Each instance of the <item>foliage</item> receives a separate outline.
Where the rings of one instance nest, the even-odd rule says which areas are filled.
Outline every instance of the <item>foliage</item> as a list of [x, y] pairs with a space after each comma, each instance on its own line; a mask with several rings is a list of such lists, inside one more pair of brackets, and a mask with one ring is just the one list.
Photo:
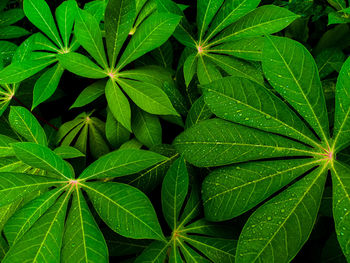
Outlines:
[[350, 262], [350, 57], [349, 2], [342, 0], [334, 1], [201, 0], [185, 5], [171, 0], [96, 0], [88, 2], [77, 0], [55, 1], [36, 0], [8, 1], [0, 1], [0, 112], [0, 258], [2, 262], [155, 262], [239, 262]]

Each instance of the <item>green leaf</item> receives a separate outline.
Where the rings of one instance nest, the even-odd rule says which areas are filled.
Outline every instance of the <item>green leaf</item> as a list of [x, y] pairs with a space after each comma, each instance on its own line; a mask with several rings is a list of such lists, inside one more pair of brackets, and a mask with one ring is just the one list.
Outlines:
[[62, 262], [108, 262], [108, 252], [106, 243], [102, 234], [92, 215], [86, 202], [80, 190], [76, 189], [74, 194], [71, 208], [69, 212], [66, 224], [65, 231], [63, 238], [62, 253], [61, 251]]
[[[64, 54], [61, 54], [57, 56], [61, 65], [66, 69], [71, 72], [79, 76], [95, 79], [99, 79], [107, 77], [107, 73], [103, 71], [103, 69], [98, 66], [85, 56], [78, 53], [72, 52]], [[0, 73], [0, 78], [1, 76], [1, 71]]]
[[134, 263], [164, 263], [166, 259], [167, 254], [167, 250], [169, 246], [169, 243], [157, 241], [154, 241], [151, 245], [146, 248], [137, 258]]
[[179, 152], [184, 154], [185, 159], [189, 162], [197, 166], [202, 167], [218, 166], [247, 161], [256, 160], [268, 157], [303, 156], [311, 155], [314, 153], [309, 151], [310, 148], [277, 135], [264, 132], [240, 125], [232, 123], [219, 119], [212, 119], [203, 121], [188, 129], [177, 137], [173, 144]]
[[167, 158], [159, 154], [149, 151], [134, 149], [124, 149], [122, 150], [117, 150], [106, 155], [102, 157], [93, 163], [85, 169], [79, 177], [79, 179], [90, 180], [88, 179], [93, 179], [110, 178], [123, 176], [133, 174], [138, 172], [149, 167], [167, 159]]
[[117, 82], [121, 87], [133, 101], [135, 104], [145, 111], [152, 114], [163, 115], [178, 115], [166, 93], [160, 88], [159, 88], [154, 85], [147, 83], [128, 79], [124, 79], [118, 78]]
[[150, 148], [151, 147], [162, 143], [162, 128], [158, 116], [152, 115], [137, 108], [133, 111], [134, 117], [132, 121], [132, 129], [134, 133], [136, 138], [144, 145]]
[[197, 23], [199, 35], [200, 42], [208, 27], [215, 15], [220, 8], [224, 1], [225, 0], [199, 0], [197, 3]]
[[19, 8], [13, 8], [6, 11], [1, 12], [1, 19], [0, 26], [2, 27], [10, 25], [15, 23], [22, 19], [24, 16], [23, 10]]
[[350, 120], [350, 94], [348, 90], [348, 85], [350, 85], [350, 77], [349, 75], [350, 71], [349, 67], [350, 63], [350, 59], [347, 59], [343, 65], [340, 72], [338, 77], [336, 89], [334, 126], [334, 130], [333, 135], [334, 138], [333, 143], [333, 151], [339, 151], [349, 145], [350, 136], [349, 138]]
[[2, 70], [0, 72], [0, 84], [6, 84], [17, 83], [22, 81], [32, 76], [53, 63], [56, 62], [56, 58], [53, 58], [49, 59], [36, 59], [30, 60], [32, 59], [22, 61], [20, 62], [15, 62], [6, 67]]
[[258, 69], [248, 62], [232, 57], [223, 55], [215, 54], [206, 54], [206, 57], [209, 58], [212, 63], [214, 63], [221, 68], [227, 73], [232, 76], [243, 77], [249, 79], [254, 82], [262, 86], [264, 86], [264, 80], [261, 73]]
[[189, 177], [185, 161], [182, 155], [172, 164], [164, 178], [161, 191], [161, 197], [163, 214], [169, 226], [172, 230], [176, 230], [180, 212], [184, 202], [187, 195], [189, 184]]
[[207, 105], [204, 100], [204, 96], [201, 96], [193, 103], [187, 115], [185, 126], [186, 129], [191, 127], [200, 122], [201, 121], [208, 119], [213, 115], [211, 111]]
[[86, 191], [93, 205], [101, 217], [109, 227], [122, 236], [138, 239], [149, 239], [164, 240], [164, 238], [156, 214], [152, 205], [147, 196], [137, 189], [126, 184], [93, 182], [84, 184], [83, 187]]
[[2, 172], [0, 175], [0, 206], [3, 206], [21, 198], [32, 192], [45, 189], [59, 184], [65, 183], [65, 181], [43, 177], [37, 175], [33, 175], [18, 173], [12, 173]]
[[42, 31], [53, 41], [61, 48], [63, 47], [61, 39], [60, 39], [58, 31], [50, 9], [46, 2], [43, 0], [23, 0], [23, 9], [26, 16], [29, 20], [33, 24]]
[[192, 54], [186, 58], [183, 68], [184, 76], [186, 87], [188, 87], [195, 74], [197, 70], [197, 65], [198, 61], [197, 54]]
[[15, 245], [10, 248], [3, 261], [8, 263], [19, 262], [23, 259], [25, 259], [31, 262], [60, 262], [60, 254], [62, 239], [64, 228], [64, 222], [67, 208], [69, 193], [67, 193], [60, 198], [22, 237]]
[[105, 13], [105, 22], [106, 40], [110, 66], [113, 68], [116, 62], [119, 52], [128, 36], [129, 33], [133, 25], [133, 23], [136, 17], [136, 8], [135, 1], [125, 0], [112, 0], [108, 2]]
[[38, 144], [27, 142], [19, 142], [21, 143], [16, 143], [12, 145], [18, 159], [31, 166], [37, 168], [59, 175], [61, 177], [69, 180], [74, 178], [73, 172], [68, 164], [60, 157], [48, 148], [44, 146]]
[[327, 174], [327, 165], [315, 170], [257, 209], [248, 220], [243, 229], [238, 242], [236, 257], [236, 263], [248, 262], [250, 263], [257, 262], [290, 262], [298, 252], [309, 237], [316, 219], [320, 204]]
[[77, 14], [78, 9], [77, 8], [77, 3], [73, 0], [69, 0], [65, 1], [57, 7], [55, 15], [56, 15], [57, 24], [61, 35], [62, 37], [65, 48], [67, 48], [68, 47], [72, 31], [75, 18]]
[[219, 168], [208, 175], [205, 179], [202, 186], [202, 197], [206, 219], [213, 221], [220, 221], [227, 220], [240, 215], [249, 210], [298, 177], [312, 168], [319, 164], [320, 160], [306, 159], [293, 159], [289, 160], [267, 161], [256, 162], [252, 162]]
[[329, 135], [329, 128], [327, 111], [323, 91], [319, 77], [316, 64], [312, 56], [303, 45], [293, 40], [287, 38], [273, 37], [266, 37], [263, 52], [263, 59], [262, 64], [264, 72], [267, 78], [276, 91], [294, 107], [298, 112], [311, 126], [322, 139], [327, 142]]
[[57, 88], [62, 75], [64, 71], [63, 67], [60, 66], [60, 64], [57, 64], [48, 70], [39, 78], [35, 84], [33, 92], [33, 100], [32, 109], [33, 109], [43, 102], [50, 98], [53, 95]]
[[136, 31], [122, 55], [117, 65], [117, 71], [123, 68], [128, 64], [133, 61], [150, 51], [160, 46], [171, 36], [179, 22], [181, 18], [179, 16], [167, 13], [154, 13], [147, 18], [140, 26]]
[[320, 78], [323, 79], [333, 72], [338, 71], [339, 72], [344, 62], [345, 58], [344, 54], [341, 49], [335, 48], [329, 48], [324, 50], [319, 54], [317, 55], [316, 59], [316, 63], [318, 67], [319, 71]]
[[350, 178], [349, 173], [350, 169], [348, 165], [336, 161], [332, 167], [333, 198], [333, 214], [335, 225], [335, 229], [337, 234], [337, 238], [344, 254], [348, 261], [350, 258], [350, 217], [349, 213], [350, 205]]
[[115, 119], [123, 125], [127, 130], [131, 132], [131, 111], [130, 104], [127, 98], [114, 80], [110, 79], [109, 79], [106, 86], [105, 90], [107, 102], [108, 102], [108, 106], [113, 115]]
[[174, 32], [173, 35], [180, 43], [187, 47], [190, 47], [195, 48], [196, 46], [196, 41], [192, 36], [191, 27], [179, 5], [174, 2], [170, 0], [156, 0], [156, 1], [158, 12], [175, 14], [181, 16], [182, 18], [179, 23]]
[[267, 35], [275, 33], [280, 31], [286, 27], [295, 20], [299, 17], [299, 16], [288, 10], [288, 9], [272, 5], [263, 5], [248, 14], [239, 20], [235, 23], [231, 25], [220, 34], [218, 36], [211, 44], [212, 45], [223, 42], [235, 40], [240, 38], [251, 37], [262, 35]]
[[76, 158], [81, 157], [85, 157], [85, 154], [82, 153], [77, 149], [73, 147], [69, 146], [60, 146], [55, 149], [54, 148], [54, 153], [61, 157], [61, 158], [66, 159]]
[[13, 143], [19, 142], [18, 141], [10, 137], [3, 135], [0, 134], [0, 158], [6, 157], [13, 156], [15, 155], [13, 150], [11, 146], [12, 142]]
[[206, 103], [212, 112], [218, 117], [248, 126], [263, 130], [288, 136], [312, 145], [317, 145], [316, 139], [313, 134], [293, 111], [289, 109], [287, 105], [271, 92], [267, 89], [247, 79], [232, 77], [228, 77], [211, 83], [203, 88], [204, 92], [204, 98]]
[[181, 247], [182, 254], [184, 255], [186, 261], [185, 262], [203, 263], [210, 263], [210, 261], [205, 258], [204, 257], [200, 255], [189, 246], [184, 243], [180, 240], [179, 239], [179, 244]]
[[225, 1], [221, 8], [214, 18], [207, 33], [205, 42], [207, 42], [218, 33], [228, 26], [242, 17], [256, 8], [259, 4], [261, 0], [234, 0], [232, 1]]
[[219, 70], [214, 63], [205, 56], [200, 55], [198, 58], [197, 67], [197, 76], [199, 81], [201, 85], [204, 85], [216, 80], [222, 78], [222, 75]]
[[20, 106], [11, 106], [9, 117], [9, 121], [12, 129], [22, 136], [27, 140], [33, 142], [43, 145], [47, 146], [47, 140], [45, 132], [31, 112], [25, 108]]
[[236, 241], [228, 239], [223, 239], [192, 235], [183, 236], [183, 240], [185, 241], [200, 251], [206, 256], [214, 262], [231, 263], [235, 262]]
[[9, 39], [22, 37], [27, 35], [31, 33], [21, 27], [15, 26], [7, 26], [5, 27], [0, 27], [0, 39]]
[[75, 23], [74, 32], [75, 36], [80, 44], [96, 61], [100, 66], [107, 70], [108, 69], [108, 65], [103, 43], [102, 38], [101, 30], [100, 29], [99, 24], [95, 18], [91, 14], [84, 10], [78, 10]]
[[70, 109], [75, 108], [82, 107], [92, 102], [101, 96], [105, 93], [105, 88], [106, 84], [104, 80], [99, 81], [95, 82], [94, 83], [90, 85], [81, 92], [73, 104], [70, 108]]
[[106, 124], [97, 122], [98, 118], [91, 118], [92, 122], [88, 124], [89, 128], [89, 145], [91, 154], [94, 158], [98, 158], [110, 152], [110, 151], [105, 139], [105, 125]]
[[256, 61], [262, 61], [262, 51], [264, 44], [264, 37], [258, 36], [260, 37], [249, 37], [236, 40], [235, 41], [225, 42], [214, 47], [208, 50], [208, 52], [213, 52], [223, 54], [231, 55], [242, 59]]
[[57, 188], [59, 189], [52, 190], [45, 193], [31, 201], [19, 210], [9, 219], [4, 228], [4, 233], [9, 244], [11, 246], [25, 234], [33, 225], [56, 201], [59, 196], [62, 192], [64, 188]]
[[106, 133], [106, 137], [108, 141], [114, 149], [118, 148], [124, 143], [130, 139], [130, 132], [119, 122], [115, 119], [108, 107], [106, 125], [105, 129]]

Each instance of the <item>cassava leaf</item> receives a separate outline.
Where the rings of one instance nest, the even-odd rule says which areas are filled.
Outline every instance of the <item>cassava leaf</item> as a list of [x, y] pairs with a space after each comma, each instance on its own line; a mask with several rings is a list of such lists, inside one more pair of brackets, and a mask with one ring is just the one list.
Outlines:
[[[107, 73], [103, 71], [103, 69], [98, 66], [85, 56], [78, 53], [72, 52], [65, 54], [61, 54], [57, 56], [61, 65], [66, 69], [71, 72], [79, 76], [85, 77], [88, 78], [99, 79], [107, 77]], [[0, 71], [0, 75], [1, 77], [1, 73]]]
[[90, 198], [93, 205], [96, 209], [100, 216], [110, 228], [123, 236], [138, 239], [149, 239], [164, 240], [164, 238], [155, 212], [151, 203], [146, 196], [139, 190], [126, 184], [93, 182], [84, 184], [83, 187]]
[[99, 65], [105, 69], [108, 69], [108, 65], [103, 43], [102, 40], [102, 35], [100, 30], [99, 25], [95, 18], [91, 14], [84, 10], [78, 10], [75, 23], [74, 32], [77, 39], [81, 46], [85, 48], [87, 51], [96, 61]]
[[336, 96], [334, 124], [334, 128], [333, 137], [334, 137], [333, 144], [333, 151], [338, 151], [346, 147], [349, 143], [350, 138], [348, 134], [350, 127], [349, 117], [350, 113], [350, 94], [348, 90], [348, 86], [350, 83], [349, 69], [350, 63], [350, 59], [347, 59], [343, 65], [339, 74], [337, 82], [336, 91]]
[[347, 260], [349, 260], [350, 256], [350, 237], [349, 239], [350, 231], [350, 218], [349, 214], [350, 204], [350, 189], [349, 184], [350, 180], [349, 173], [350, 169], [349, 166], [344, 164], [340, 162], [335, 162], [332, 168], [333, 197], [333, 214], [337, 236], [338, 241]]
[[108, 252], [106, 243], [102, 234], [98, 227], [80, 190], [76, 189], [73, 196], [72, 206], [68, 214], [63, 240], [62, 250], [61, 254], [63, 263], [71, 261], [76, 262], [108, 262]]
[[113, 79], [108, 80], [105, 90], [106, 96], [109, 108], [115, 119], [123, 125], [127, 130], [131, 132], [131, 111], [130, 104], [127, 98], [119, 87], [117, 83], [116, 84]]
[[58, 31], [50, 9], [45, 0], [24, 0], [23, 3], [23, 9], [26, 16], [33, 24], [47, 35], [51, 40], [55, 42], [55, 44], [62, 48], [63, 46], [61, 39], [60, 39]]
[[110, 178], [128, 175], [136, 173], [166, 159], [166, 157], [156, 153], [149, 151], [134, 149], [124, 149], [112, 152], [102, 157], [98, 160], [93, 163], [83, 171], [79, 178], [80, 179], [88, 180], [89, 179]]
[[105, 93], [105, 87], [106, 85], [104, 80], [100, 80], [102, 81], [97, 81], [92, 84], [83, 90], [79, 95], [73, 104], [70, 108], [70, 109], [80, 107], [82, 107], [92, 102], [101, 96]]
[[133, 36], [120, 59], [117, 65], [117, 70], [121, 69], [128, 64], [148, 52], [158, 47], [164, 43], [171, 35], [173, 33], [181, 18], [179, 16], [167, 13], [155, 13], [151, 15], [142, 23]]
[[312, 154], [309, 149], [303, 145], [273, 134], [263, 132], [219, 119], [212, 119], [203, 121], [188, 129], [177, 137], [173, 144], [179, 152], [184, 154], [186, 160], [197, 166], [204, 167], [217, 166], [230, 164], [245, 161], [256, 160], [268, 157], [303, 156]]
[[263, 52], [263, 59], [262, 64], [264, 72], [267, 78], [276, 91], [292, 105], [298, 112], [311, 126], [322, 139], [327, 142], [329, 135], [329, 128], [327, 111], [324, 96], [315, 61], [305, 47], [293, 40], [287, 38], [273, 37], [266, 37]]
[[255, 162], [251, 162], [220, 168], [212, 172], [205, 179], [202, 186], [202, 191], [205, 215], [208, 220], [217, 221], [227, 220], [242, 214], [255, 206], [260, 202], [292, 181], [307, 171], [319, 164], [320, 160], [306, 159], [293, 159], [291, 160], [267, 161]]
[[172, 164], [164, 178], [161, 191], [162, 201], [162, 207], [164, 216], [169, 226], [172, 230], [176, 230], [180, 212], [188, 191], [189, 183], [189, 178], [184, 158], [180, 157]]
[[18, 241], [15, 246], [12, 246], [4, 258], [3, 262], [19, 262], [24, 258], [33, 262], [59, 262], [60, 260], [61, 245], [64, 228], [64, 219], [65, 219], [68, 201], [70, 194], [66, 193], [35, 223]]
[[10, 203], [25, 196], [26, 194], [60, 184], [65, 183], [65, 181], [44, 177], [36, 175], [35, 176], [27, 174], [17, 173], [10, 173], [2, 172], [0, 175], [0, 194], [1, 198], [0, 202], [0, 206], [2, 206]]
[[36, 198], [28, 203], [14, 214], [7, 222], [4, 228], [4, 231], [6, 238], [11, 246], [24, 235], [39, 218], [54, 204], [59, 196], [62, 192], [63, 188], [59, 188], [47, 192], [40, 196], [41, 197]]
[[280, 31], [286, 27], [296, 19], [300, 16], [293, 13], [287, 9], [272, 5], [263, 5], [243, 17], [235, 23], [231, 25], [220, 34], [218, 36], [211, 44], [212, 45], [223, 42], [235, 40], [240, 38], [249, 37], [272, 34]]
[[236, 257], [236, 262], [259, 262], [263, 261], [274, 262], [290, 262], [307, 240], [311, 232], [316, 219], [322, 196], [324, 185], [326, 180], [327, 164], [323, 166], [315, 170], [293, 185], [257, 209], [248, 220], [243, 229], [238, 242]]
[[60, 157], [48, 148], [44, 146], [38, 144], [27, 142], [19, 142], [21, 143], [16, 143], [12, 145], [18, 159], [31, 166], [37, 168], [56, 174], [62, 178], [69, 179], [73, 179], [74, 177], [73, 171], [67, 163]]
[[31, 113], [30, 111], [23, 107], [17, 106], [11, 106], [9, 117], [9, 121], [12, 129], [22, 136], [27, 140], [33, 142], [46, 146], [47, 144], [47, 140], [46, 135], [44, 130], [36, 119]]
[[112, 0], [108, 2], [105, 13], [105, 22], [106, 38], [109, 61], [110, 66], [113, 68], [116, 62], [118, 54], [124, 43], [133, 25], [136, 15], [136, 5], [134, 0]]
[[280, 99], [267, 89], [247, 79], [234, 77], [227, 77], [211, 83], [204, 87], [204, 98], [206, 103], [212, 112], [218, 117], [248, 126], [267, 131], [282, 134], [286, 136], [291, 137], [312, 145], [317, 145], [316, 139], [313, 134], [293, 111], [288, 108]]
[[56, 17], [58, 27], [63, 40], [63, 43], [66, 49], [68, 47], [73, 27], [75, 18], [78, 12], [77, 5], [75, 1], [76, 0], [67, 0], [57, 7], [55, 15]]

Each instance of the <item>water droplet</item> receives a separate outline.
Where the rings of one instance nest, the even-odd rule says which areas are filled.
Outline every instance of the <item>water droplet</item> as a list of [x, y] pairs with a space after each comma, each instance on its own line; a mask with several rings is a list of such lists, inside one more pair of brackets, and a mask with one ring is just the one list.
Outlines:
[[270, 115], [266, 115], [265, 117], [267, 120], [272, 118], [271, 117]]
[[245, 118], [246, 121], [250, 120], [248, 119], [250, 118]]
[[271, 217], [267, 217], [268, 222], [269, 221], [273, 219]]

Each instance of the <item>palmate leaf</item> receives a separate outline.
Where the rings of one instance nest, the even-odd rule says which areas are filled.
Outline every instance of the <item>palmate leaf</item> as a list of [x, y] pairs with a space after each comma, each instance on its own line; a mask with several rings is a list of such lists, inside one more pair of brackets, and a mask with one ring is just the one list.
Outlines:
[[215, 17], [210, 27], [206, 36], [206, 40], [210, 40], [214, 36], [229, 25], [236, 21], [242, 17], [256, 8], [259, 4], [261, 0], [235, 0], [233, 1], [225, 1], [223, 5]]
[[115, 183], [109, 183], [93, 182], [91, 183], [84, 183], [83, 187], [87, 193], [93, 205], [100, 216], [110, 228], [123, 236], [138, 239], [149, 239], [164, 240], [164, 238], [155, 212], [150, 201], [148, 199], [140, 190], [125, 184]]
[[210, 23], [221, 6], [223, 4], [224, 0], [199, 0], [197, 3], [197, 23], [199, 30], [199, 36], [200, 40], [201, 40], [207, 29]]
[[194, 125], [203, 120], [209, 119], [213, 114], [212, 113], [212, 112], [207, 105], [204, 100], [204, 96], [201, 96], [193, 103], [187, 115], [185, 126], [186, 129], [193, 126]]
[[53, 173], [61, 178], [70, 179], [74, 179], [74, 173], [70, 166], [60, 157], [48, 148], [44, 146], [38, 144], [27, 142], [19, 142], [21, 143], [16, 143], [12, 145], [15, 152], [17, 158], [27, 164], [33, 167], [45, 170]]
[[348, 134], [350, 126], [349, 118], [350, 112], [350, 95], [348, 89], [350, 83], [349, 68], [350, 63], [350, 59], [347, 59], [343, 65], [339, 74], [337, 82], [336, 91], [335, 115], [334, 120], [334, 129], [333, 136], [334, 140], [333, 145], [333, 151], [338, 151], [346, 147], [349, 143], [350, 138]]
[[310, 148], [277, 135], [263, 132], [219, 119], [212, 119], [203, 121], [185, 131], [176, 138], [173, 144], [179, 152], [184, 154], [186, 160], [197, 166], [205, 167], [225, 165], [240, 162], [261, 159], [266, 157], [305, 156], [312, 154]]
[[149, 151], [134, 149], [121, 149], [110, 153], [102, 157], [93, 163], [83, 171], [79, 178], [84, 180], [106, 178], [110, 178], [123, 176], [136, 173], [140, 171], [158, 163], [167, 159], [167, 158], [159, 154]]
[[32, 109], [33, 109], [41, 103], [45, 101], [53, 95], [57, 88], [62, 75], [64, 71], [63, 66], [62, 68], [60, 64], [56, 64], [56, 65], [49, 69], [39, 78], [35, 84], [33, 92], [33, 100]]
[[181, 18], [179, 16], [167, 13], [155, 13], [151, 15], [142, 23], [133, 36], [120, 59], [117, 65], [117, 72], [121, 69], [126, 65], [140, 57], [146, 53], [158, 47], [164, 43], [171, 35], [173, 33]]
[[124, 79], [118, 78], [117, 82], [125, 92], [131, 98], [135, 104], [145, 111], [152, 114], [167, 115], [178, 115], [166, 93], [160, 88], [148, 83], [129, 79]]
[[288, 136], [312, 145], [318, 144], [314, 141], [317, 140], [313, 134], [293, 111], [288, 108], [280, 99], [267, 89], [247, 79], [234, 77], [228, 77], [211, 83], [204, 87], [204, 98], [206, 103], [212, 112], [218, 117], [248, 126], [263, 130]]
[[350, 169], [349, 166], [344, 164], [340, 162], [335, 162], [332, 168], [333, 195], [333, 215], [335, 223], [335, 227], [337, 235], [337, 238], [344, 254], [348, 261], [350, 258], [350, 244], [349, 240], [350, 232], [350, 213], [349, 215], [350, 207], [350, 189], [349, 185], [350, 180], [349, 173]]
[[294, 107], [303, 118], [307, 121], [320, 137], [323, 141], [327, 142], [329, 135], [328, 118], [324, 96], [316, 65], [311, 55], [304, 46], [293, 40], [287, 38], [273, 37], [266, 37], [263, 52], [263, 59], [262, 64], [265, 75], [274, 89]]
[[78, 53], [72, 52], [70, 52], [66, 54], [61, 54], [57, 56], [61, 65], [67, 70], [79, 76], [85, 77], [88, 78], [97, 79], [106, 78], [107, 74], [102, 68], [98, 66], [94, 63], [87, 57]]
[[57, 7], [56, 12], [55, 14], [58, 27], [63, 40], [63, 45], [64, 43], [65, 48], [67, 48], [69, 44], [70, 38], [72, 32], [73, 26], [77, 12], [77, 5], [75, 1], [76, 0], [66, 0], [68, 1], [64, 1], [61, 5]]
[[62, 48], [63, 46], [62, 42], [59, 35], [57, 28], [50, 9], [45, 0], [23, 0], [23, 6], [24, 12], [29, 20], [38, 28], [48, 36], [51, 40], [55, 42], [56, 45]]
[[107, 116], [105, 130], [106, 134], [106, 138], [114, 150], [118, 148], [124, 143], [130, 139], [130, 133], [121, 123], [116, 120], [109, 109], [108, 107], [107, 110]]
[[70, 194], [66, 193], [60, 197], [60, 198], [22, 237], [16, 243], [16, 245], [12, 246], [4, 258], [3, 262], [22, 262], [24, 258], [33, 262], [60, 262], [60, 254], [62, 239], [64, 228], [64, 221], [66, 214], [67, 207]]
[[70, 108], [70, 109], [80, 107], [82, 107], [92, 102], [104, 94], [106, 84], [104, 80], [100, 80], [102, 81], [97, 81], [92, 84], [83, 90], [79, 95], [73, 104]]
[[261, 35], [272, 34], [282, 30], [300, 16], [293, 13], [287, 9], [272, 5], [263, 5], [248, 14], [239, 20], [235, 23], [231, 25], [215, 38], [211, 45], [223, 42], [235, 40], [240, 38], [257, 36]]
[[306, 159], [294, 159], [290, 160], [250, 162], [242, 164], [220, 168], [212, 172], [205, 179], [202, 186], [202, 195], [204, 206], [205, 215], [208, 220], [217, 221], [227, 220], [240, 215], [252, 208], [265, 199], [307, 171], [319, 164], [320, 160]]
[[17, 173], [8, 173], [2, 172], [0, 175], [0, 195], [1, 199], [0, 202], [0, 206], [8, 204], [22, 197], [31, 192], [48, 188], [52, 186], [58, 185], [66, 182], [64, 181], [40, 176], [36, 175], [32, 175]]
[[179, 218], [180, 210], [186, 197], [188, 191], [189, 183], [189, 178], [184, 158], [180, 157], [175, 161], [169, 169], [163, 181], [161, 193], [162, 199], [162, 207], [164, 216], [170, 228], [174, 231], [177, 227], [177, 223]]
[[293, 259], [296, 254], [307, 240], [311, 232], [316, 219], [321, 200], [327, 173], [327, 164], [318, 168], [278, 195], [257, 209], [249, 219], [243, 229], [238, 242], [236, 257], [236, 262], [259, 262], [263, 261], [268, 262], [288, 262]]
[[123, 125], [127, 130], [131, 132], [131, 111], [130, 104], [127, 98], [119, 87], [117, 83], [116, 84], [112, 79], [108, 80], [105, 90], [106, 96], [109, 108], [115, 119]]
[[78, 10], [76, 20], [74, 31], [76, 37], [81, 46], [88, 51], [89, 54], [95, 59], [97, 63], [105, 69], [108, 69], [108, 65], [103, 43], [102, 40], [102, 34], [100, 30], [99, 25], [95, 18], [91, 14], [84, 10]]
[[77, 188], [73, 195], [72, 206], [68, 214], [63, 241], [62, 251], [61, 254], [63, 262], [108, 262], [108, 250], [103, 236], [97, 225], [81, 192]]
[[59, 188], [47, 192], [39, 197], [33, 200], [28, 203], [22, 208], [15, 213], [7, 222], [4, 228], [4, 232], [7, 240], [11, 246], [26, 233], [37, 220], [54, 204], [59, 196], [62, 192], [64, 188]]
[[169, 248], [169, 243], [165, 242], [158, 241], [154, 241], [151, 245], [147, 247], [135, 261], [135, 263], [162, 263], [165, 261], [167, 253], [167, 249]]
[[162, 142], [162, 128], [158, 117], [136, 108], [133, 112], [134, 112], [134, 117], [132, 121], [132, 129], [134, 133], [136, 138], [144, 145], [150, 148], [153, 146], [160, 145]]
[[113, 68], [116, 62], [118, 54], [124, 43], [133, 25], [136, 15], [136, 5], [134, 0], [112, 0], [108, 2], [105, 14], [105, 21], [106, 39], [109, 61], [110, 66]]

